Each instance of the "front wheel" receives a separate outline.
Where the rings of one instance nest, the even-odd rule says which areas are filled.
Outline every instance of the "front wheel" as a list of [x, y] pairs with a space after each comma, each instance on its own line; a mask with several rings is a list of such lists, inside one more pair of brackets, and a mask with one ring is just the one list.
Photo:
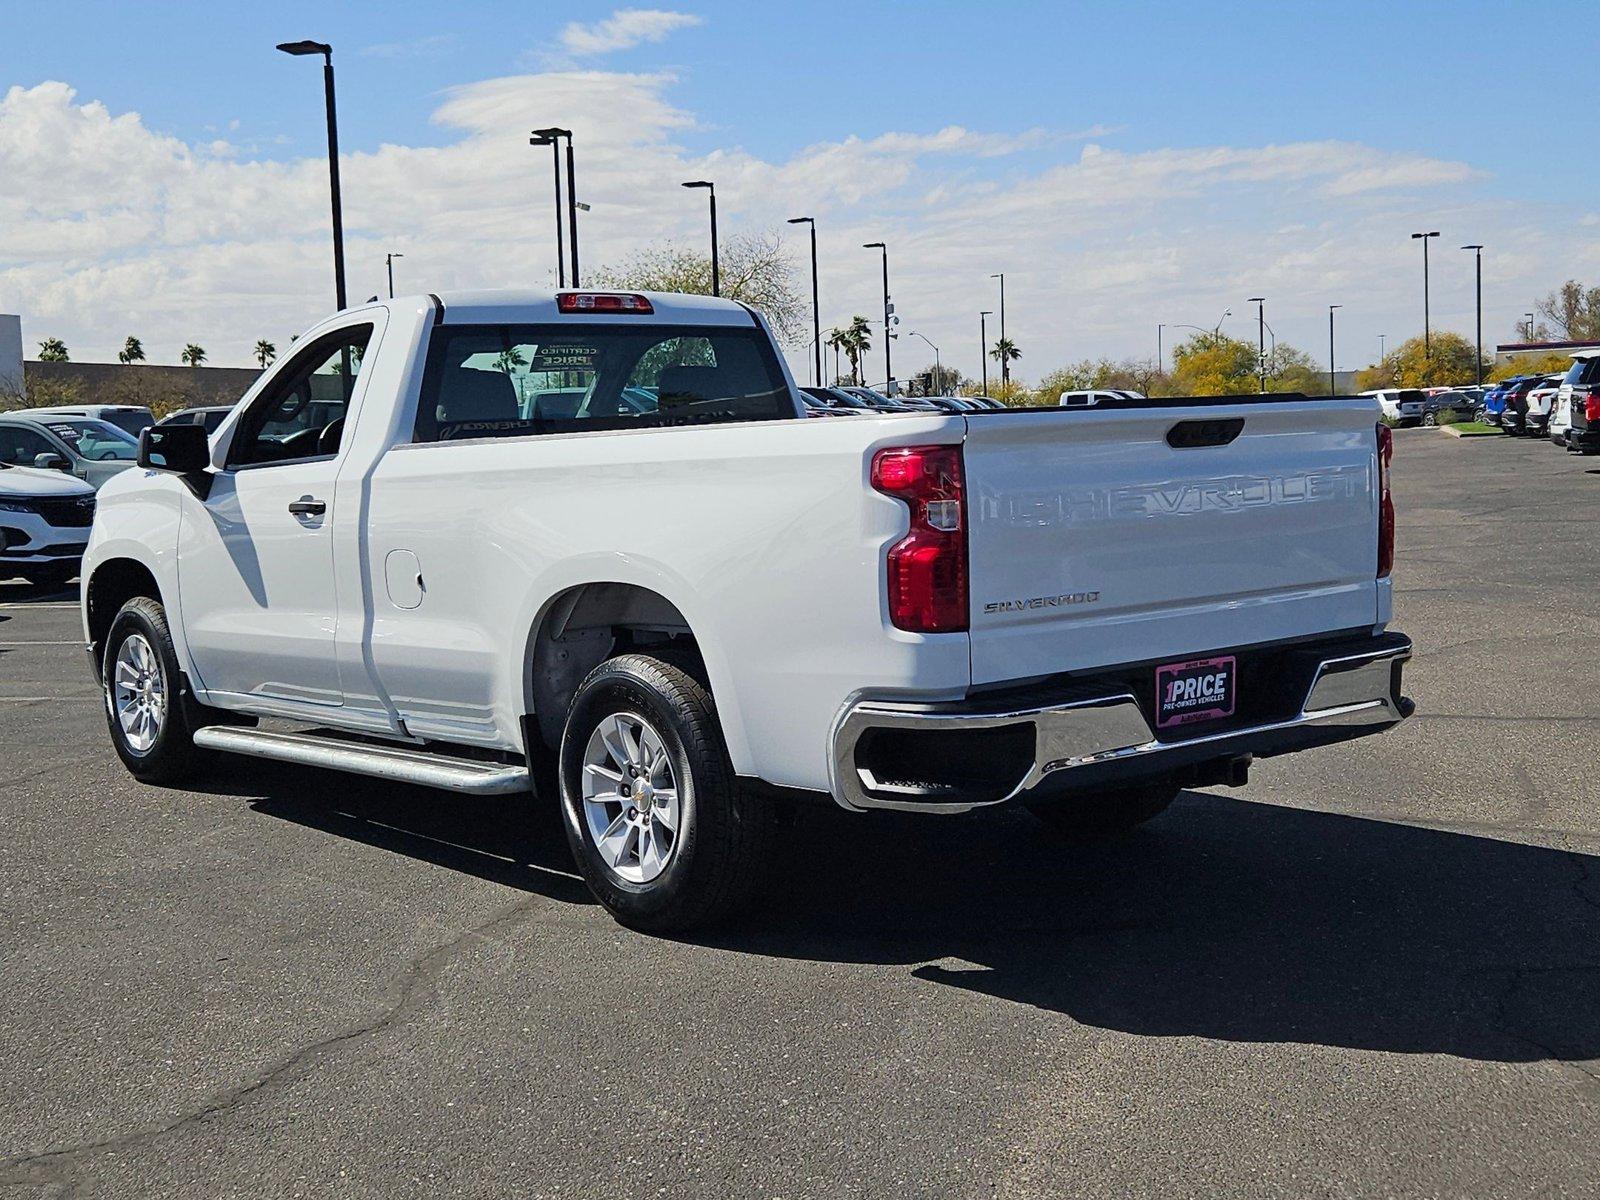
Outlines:
[[772, 842], [774, 814], [768, 805], [740, 794], [708, 689], [674, 664], [642, 654], [628, 654], [601, 663], [580, 686], [568, 715], [560, 747], [560, 782], [565, 828], [578, 867], [594, 896], [621, 923], [644, 931], [685, 931], [723, 917], [751, 898], [763, 878]]
[[1431, 427], [1437, 426], [1438, 422], [1436, 413], [1431, 412], [1424, 414], [1423, 422], [1424, 426]]
[[1073, 842], [1094, 842], [1124, 834], [1158, 816], [1170, 806], [1183, 789], [1172, 783], [1159, 782], [1139, 787], [1091, 795], [1039, 801], [1027, 804], [1030, 811], [1058, 834]]
[[129, 772], [144, 783], [175, 783], [191, 773], [198, 756], [192, 740], [191, 702], [182, 693], [182, 677], [162, 604], [149, 597], [137, 597], [127, 602], [114, 618], [107, 637], [102, 666], [103, 691], [109, 731], [114, 748]]

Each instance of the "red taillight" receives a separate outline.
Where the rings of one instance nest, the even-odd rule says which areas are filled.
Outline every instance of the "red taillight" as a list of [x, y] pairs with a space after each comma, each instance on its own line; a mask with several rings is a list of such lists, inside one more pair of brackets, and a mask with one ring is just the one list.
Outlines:
[[1586, 423], [1590, 425], [1600, 424], [1600, 393], [1590, 392], [1584, 398], [1584, 411]]
[[871, 482], [874, 489], [907, 502], [910, 508], [910, 527], [906, 536], [890, 548], [887, 557], [888, 602], [891, 621], [898, 629], [921, 633], [965, 631], [968, 627], [968, 565], [961, 447], [952, 445], [882, 449], [872, 459]]
[[583, 292], [564, 292], [557, 295], [558, 310], [563, 313], [619, 313], [648, 315], [653, 314], [653, 306], [648, 298], [639, 294]]
[[1391, 465], [1393, 450], [1393, 435], [1390, 427], [1379, 423], [1377, 427], [1379, 509], [1377, 578], [1387, 577], [1392, 571], [1394, 559], [1395, 525], [1395, 512], [1391, 487]]

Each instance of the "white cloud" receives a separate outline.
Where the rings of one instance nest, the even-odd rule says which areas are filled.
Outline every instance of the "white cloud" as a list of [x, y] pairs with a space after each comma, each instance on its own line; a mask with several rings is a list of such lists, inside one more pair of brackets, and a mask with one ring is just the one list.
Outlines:
[[432, 56], [448, 49], [456, 43], [456, 37], [452, 34], [438, 34], [405, 41], [375, 44], [361, 48], [358, 52], [361, 56], [391, 59], [402, 59]]
[[604, 20], [590, 24], [571, 22], [564, 27], [559, 37], [559, 46], [569, 57], [586, 58], [622, 51], [642, 44], [660, 42], [675, 31], [701, 24], [701, 18], [691, 14], [655, 9], [620, 9]]
[[[528, 127], [549, 121], [575, 129], [585, 261], [592, 268], [660, 239], [704, 244], [704, 201], [677, 187], [684, 178], [715, 178], [723, 230], [776, 229], [793, 238], [798, 265], [803, 237], [782, 224], [790, 216], [818, 217], [824, 324], [880, 310], [878, 259], [859, 244], [887, 240], [894, 296], [905, 323], [940, 344], [945, 361], [977, 375], [977, 310], [996, 307], [991, 272], [1007, 271], [1008, 333], [1022, 346], [1027, 377], [1083, 355], [1154, 354], [1156, 323], [1211, 325], [1230, 306], [1242, 332], [1245, 297], [1264, 293], [1277, 335], [1319, 353], [1326, 340], [1326, 303], [1341, 302], [1341, 341], [1353, 359], [1420, 326], [1420, 268], [1406, 235], [1422, 220], [1463, 242], [1484, 241], [1488, 335], [1509, 327], [1532, 299], [1567, 278], [1600, 278], [1600, 249], [1578, 232], [1594, 213], [1552, 201], [1540, 207], [1479, 195], [1475, 166], [1339, 141], [1125, 151], [1090, 140], [1063, 162], [1061, 132], [988, 133], [958, 126], [816, 142], [779, 159], [734, 146], [694, 155], [679, 142], [702, 125], [671, 100], [673, 76], [572, 70], [484, 80], [447, 91], [432, 118], [447, 134], [441, 146], [386, 145], [342, 159], [350, 294], [357, 301], [383, 289], [383, 253], [401, 250], [396, 283], [414, 290], [549, 283], [554, 272], [549, 157], [527, 147]], [[0, 310], [23, 312], [28, 342], [61, 335], [79, 360], [109, 360], [129, 333], [142, 337], [154, 361], [174, 361], [185, 341], [205, 344], [213, 364], [243, 363], [258, 336], [282, 344], [326, 311], [332, 295], [325, 159], [256, 160], [249, 145], [219, 141], [195, 148], [54, 82], [5, 92], [0, 109]], [[1438, 250], [1433, 269], [1435, 323], [1471, 329], [1471, 259]], [[932, 358], [921, 342], [903, 339], [894, 348], [901, 374]]]

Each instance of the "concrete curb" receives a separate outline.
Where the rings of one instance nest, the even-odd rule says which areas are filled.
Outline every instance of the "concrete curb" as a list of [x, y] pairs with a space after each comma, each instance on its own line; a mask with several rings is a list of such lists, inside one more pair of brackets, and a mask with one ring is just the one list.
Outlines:
[[1442, 425], [1437, 427], [1441, 431], [1452, 436], [1461, 438], [1504, 436], [1499, 430], [1479, 430], [1465, 431], [1453, 425]]

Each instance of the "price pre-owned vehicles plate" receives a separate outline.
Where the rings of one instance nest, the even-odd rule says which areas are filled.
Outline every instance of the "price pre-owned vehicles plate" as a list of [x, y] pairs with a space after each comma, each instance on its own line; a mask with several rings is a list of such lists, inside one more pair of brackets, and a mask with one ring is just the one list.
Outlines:
[[1235, 711], [1237, 695], [1237, 666], [1235, 657], [1231, 655], [1162, 665], [1156, 668], [1156, 721], [1158, 731], [1195, 722], [1231, 716]]

